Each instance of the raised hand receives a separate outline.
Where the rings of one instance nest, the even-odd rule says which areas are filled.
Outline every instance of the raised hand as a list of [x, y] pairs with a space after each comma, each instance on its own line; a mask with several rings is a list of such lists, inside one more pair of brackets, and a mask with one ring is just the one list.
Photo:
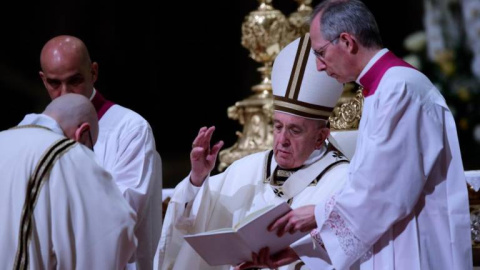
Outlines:
[[314, 211], [315, 207], [314, 205], [307, 205], [295, 209], [289, 212], [285, 215], [274, 222], [269, 228], [270, 231], [277, 230], [277, 235], [281, 236], [288, 232], [293, 233], [297, 231], [306, 232], [310, 231], [317, 227]]
[[221, 141], [217, 142], [213, 147], [210, 147], [211, 138], [215, 128], [214, 126], [209, 128], [203, 126], [199, 131], [199, 132], [192, 145], [192, 150], [190, 154], [191, 166], [191, 173], [190, 180], [193, 185], [197, 186], [201, 186], [206, 178], [214, 167], [218, 153], [224, 143]]
[[268, 246], [260, 250], [258, 256], [256, 253], [252, 253], [252, 261], [242, 263], [234, 267], [235, 270], [241, 270], [251, 268], [267, 268], [274, 269], [284, 265], [287, 265], [300, 259], [293, 249], [289, 247], [279, 252], [272, 256], [270, 256], [269, 250]]

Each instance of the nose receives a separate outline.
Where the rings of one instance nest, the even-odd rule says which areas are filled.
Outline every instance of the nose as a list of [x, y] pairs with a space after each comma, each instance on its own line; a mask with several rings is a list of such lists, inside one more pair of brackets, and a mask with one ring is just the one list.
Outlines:
[[72, 92], [68, 84], [62, 84], [61, 87], [61, 95], [67, 94], [68, 93], [72, 93]]
[[277, 137], [277, 139], [278, 143], [279, 143], [283, 146], [288, 146], [289, 144], [289, 140], [286, 130], [282, 129], [284, 130], [280, 131]]
[[326, 66], [324, 62], [322, 62], [324, 61], [318, 58], [316, 58], [316, 62], [317, 70], [320, 71], [324, 71], [326, 68]]

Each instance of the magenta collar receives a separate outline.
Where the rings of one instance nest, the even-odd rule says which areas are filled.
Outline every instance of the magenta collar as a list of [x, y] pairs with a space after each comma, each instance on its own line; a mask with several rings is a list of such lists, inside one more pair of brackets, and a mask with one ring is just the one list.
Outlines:
[[363, 87], [363, 94], [365, 98], [374, 94], [383, 76], [389, 68], [399, 66], [415, 68], [406, 62], [399, 58], [395, 56], [392, 52], [388, 51], [383, 56], [379, 58], [365, 74], [360, 80], [360, 83]]
[[97, 90], [95, 94], [95, 95], [91, 101], [93, 105], [97, 112], [97, 116], [99, 120], [102, 118], [102, 117], [110, 107], [114, 105], [114, 103], [110, 101], [105, 99]]

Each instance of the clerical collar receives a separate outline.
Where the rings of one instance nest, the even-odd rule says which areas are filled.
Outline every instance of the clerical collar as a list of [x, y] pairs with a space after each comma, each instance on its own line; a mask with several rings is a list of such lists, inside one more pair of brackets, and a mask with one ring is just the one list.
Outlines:
[[316, 150], [314, 150], [307, 160], [303, 163], [303, 166], [312, 164], [313, 163], [317, 161], [321, 158], [323, 157], [327, 150], [327, 147], [325, 142], [321, 147], [320, 149]]
[[358, 77], [356, 81], [358, 85], [359, 84], [362, 85], [360, 82], [361, 79], [380, 58], [389, 51], [388, 49], [384, 48], [379, 51], [371, 58], [367, 64], [363, 69]]
[[374, 94], [377, 89], [380, 82], [386, 72], [392, 67], [400, 66], [414, 68], [409, 64], [397, 57], [391, 52], [386, 49], [382, 49], [372, 58], [362, 71], [356, 82], [363, 86], [363, 94], [365, 98]]
[[110, 101], [105, 99], [96, 89], [93, 89], [93, 91], [92, 95], [90, 99], [97, 112], [97, 116], [99, 120], [101, 119], [103, 115], [107, 112], [108, 109], [114, 105], [114, 103]]
[[89, 100], [92, 101], [96, 93], [97, 92], [95, 88], [94, 88], [90, 97]]

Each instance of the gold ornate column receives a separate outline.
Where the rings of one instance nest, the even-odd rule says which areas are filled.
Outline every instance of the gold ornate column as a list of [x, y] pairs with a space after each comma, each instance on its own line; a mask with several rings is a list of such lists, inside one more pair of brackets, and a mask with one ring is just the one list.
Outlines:
[[308, 22], [311, 12], [312, 14], [311, 0], [295, 0], [299, 5], [296, 11], [291, 14], [288, 18], [289, 23], [293, 27], [293, 31], [292, 32], [294, 37], [292, 40], [296, 37], [298, 37], [302, 36], [308, 32], [309, 32], [309, 20]]
[[245, 17], [242, 27], [242, 39], [241, 44], [250, 51], [250, 57], [264, 66], [258, 68], [262, 78], [260, 83], [252, 87], [253, 95], [243, 100], [228, 108], [228, 114], [229, 118], [239, 121], [243, 126], [243, 132], [237, 131], [238, 140], [234, 145], [220, 152], [219, 157], [220, 162], [218, 170], [222, 171], [228, 166], [236, 160], [249, 154], [269, 149], [272, 147], [273, 140], [272, 123], [273, 105], [271, 79], [271, 74], [272, 64], [275, 58], [282, 48], [293, 39], [291, 27], [286, 17], [278, 10], [274, 9], [271, 4], [272, 0], [259, 0], [260, 5], [257, 10], [253, 11]]

